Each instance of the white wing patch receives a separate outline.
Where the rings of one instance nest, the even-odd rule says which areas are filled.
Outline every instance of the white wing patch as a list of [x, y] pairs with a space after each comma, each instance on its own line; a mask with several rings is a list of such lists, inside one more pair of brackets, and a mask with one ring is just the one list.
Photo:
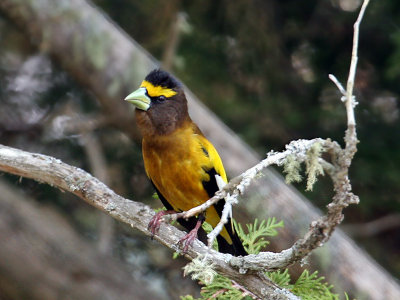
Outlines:
[[220, 175], [216, 174], [215, 176], [216, 182], [218, 186], [218, 187], [220, 190], [227, 184]]
[[[215, 176], [216, 182], [218, 186], [219, 190], [220, 190], [227, 184], [220, 175], [216, 174]], [[232, 213], [232, 208], [231, 204], [228, 208], [228, 212], [227, 215], [231, 218], [233, 218]], [[231, 222], [232, 232], [236, 232], [235, 231], [234, 227], [233, 222]], [[224, 212], [226, 208], [226, 204], [225, 203], [224, 209], [222, 213], [224, 213]]]

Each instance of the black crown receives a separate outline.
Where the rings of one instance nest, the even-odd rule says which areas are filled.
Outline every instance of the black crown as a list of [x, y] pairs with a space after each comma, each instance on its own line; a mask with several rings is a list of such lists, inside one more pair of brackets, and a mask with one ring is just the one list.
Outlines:
[[156, 69], [152, 71], [146, 76], [145, 80], [151, 83], [155, 86], [160, 86], [172, 89], [176, 88], [181, 87], [181, 83], [170, 74], [167, 72], [163, 70], [159, 69]]

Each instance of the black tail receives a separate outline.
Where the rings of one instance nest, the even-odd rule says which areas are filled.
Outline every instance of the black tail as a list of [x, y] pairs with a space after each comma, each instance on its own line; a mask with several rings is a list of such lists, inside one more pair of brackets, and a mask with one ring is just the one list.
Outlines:
[[226, 229], [232, 241], [232, 244], [230, 244], [220, 235], [217, 236], [217, 240], [218, 244], [219, 252], [232, 254], [234, 256], [243, 256], [248, 255], [248, 254], [244, 248], [242, 243], [239, 237], [235, 231], [234, 231], [232, 226], [233, 226], [231, 219], [229, 217], [228, 222], [225, 226]]

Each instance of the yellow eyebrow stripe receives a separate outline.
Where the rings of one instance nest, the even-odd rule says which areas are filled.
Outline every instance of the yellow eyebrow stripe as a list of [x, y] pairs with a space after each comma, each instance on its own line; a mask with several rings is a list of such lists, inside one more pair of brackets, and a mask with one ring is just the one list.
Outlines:
[[142, 87], [146, 88], [149, 96], [152, 97], [164, 96], [168, 98], [173, 96], [177, 94], [177, 92], [171, 89], [165, 87], [159, 86], [155, 86], [151, 83], [145, 80], [141, 83], [141, 87]]

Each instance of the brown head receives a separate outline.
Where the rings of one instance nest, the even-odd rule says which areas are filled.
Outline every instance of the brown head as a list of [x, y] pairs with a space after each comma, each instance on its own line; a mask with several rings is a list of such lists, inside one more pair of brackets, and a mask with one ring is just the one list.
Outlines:
[[136, 108], [136, 122], [143, 136], [162, 135], [166, 135], [172, 132], [187, 120], [190, 120], [187, 107], [187, 101], [181, 84], [171, 75], [167, 72], [159, 69], [150, 72], [146, 77], [139, 88], [124, 99], [133, 104]]

